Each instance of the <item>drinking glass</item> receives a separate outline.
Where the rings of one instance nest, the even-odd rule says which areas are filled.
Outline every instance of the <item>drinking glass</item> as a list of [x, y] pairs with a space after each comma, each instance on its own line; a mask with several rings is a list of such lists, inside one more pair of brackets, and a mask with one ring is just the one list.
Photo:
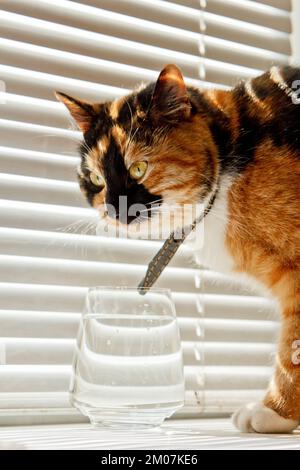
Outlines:
[[165, 289], [151, 289], [141, 296], [137, 288], [119, 287], [97, 287], [89, 290], [86, 299], [85, 310], [80, 323], [74, 360], [70, 392], [72, 404], [88, 417], [93, 425], [125, 426], [144, 427], [158, 426], [184, 404], [184, 382], [181, 343], [174, 305], [169, 291]]

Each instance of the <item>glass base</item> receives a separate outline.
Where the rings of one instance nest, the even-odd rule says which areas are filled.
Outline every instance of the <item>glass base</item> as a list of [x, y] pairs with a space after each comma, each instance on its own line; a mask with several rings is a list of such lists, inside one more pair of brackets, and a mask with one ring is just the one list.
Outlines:
[[91, 408], [73, 398], [72, 401], [73, 405], [88, 417], [93, 427], [107, 427], [117, 429], [147, 429], [161, 426], [165, 419], [168, 418], [184, 405], [175, 403], [149, 407], [145, 406], [141, 407], [103, 408]]

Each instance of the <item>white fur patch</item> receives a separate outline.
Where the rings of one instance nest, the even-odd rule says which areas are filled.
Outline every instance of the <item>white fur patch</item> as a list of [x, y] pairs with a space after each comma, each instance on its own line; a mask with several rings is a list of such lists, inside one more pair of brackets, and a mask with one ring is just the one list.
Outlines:
[[263, 433], [289, 433], [298, 427], [299, 421], [283, 418], [278, 413], [259, 402], [255, 403], [250, 403], [244, 406], [234, 413], [232, 419], [233, 423], [240, 431], [248, 433], [252, 432]]
[[[203, 234], [202, 247], [196, 248], [195, 256], [198, 263], [206, 266], [216, 271], [227, 273], [233, 272], [232, 271], [234, 263], [232, 258], [225, 245], [225, 235], [228, 222], [228, 211], [227, 206], [228, 192], [231, 185], [231, 180], [228, 178], [223, 178], [220, 182], [220, 188], [217, 197], [211, 210], [204, 220], [204, 226], [197, 228], [197, 230], [203, 230]], [[197, 237], [199, 240], [201, 237]]]
[[[214, 204], [211, 210], [204, 220], [203, 224], [197, 227], [197, 231], [203, 231], [202, 240], [200, 235], [196, 237], [197, 245], [191, 244], [195, 259], [197, 263], [218, 272], [229, 275], [233, 278], [237, 278], [238, 282], [243, 284], [256, 294], [265, 295], [270, 297], [270, 293], [265, 286], [256, 279], [248, 274], [234, 271], [234, 259], [227, 248], [225, 241], [227, 226], [230, 222], [228, 215], [228, 193], [232, 183], [232, 179], [228, 177], [223, 177], [220, 182], [220, 188]], [[203, 241], [199, 244], [199, 240]]]

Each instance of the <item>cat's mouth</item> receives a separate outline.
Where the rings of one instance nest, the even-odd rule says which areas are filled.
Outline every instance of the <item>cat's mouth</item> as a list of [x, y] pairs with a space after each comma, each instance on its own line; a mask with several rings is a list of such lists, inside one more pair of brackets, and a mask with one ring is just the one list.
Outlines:
[[160, 210], [160, 206], [162, 205], [162, 198], [160, 200], [150, 204], [145, 204], [140, 203], [131, 205], [132, 206], [127, 207], [126, 202], [122, 206], [122, 203], [119, 204], [119, 208], [120, 209], [116, 210], [115, 206], [107, 205], [106, 203], [104, 214], [107, 218], [116, 221], [121, 225], [140, 224], [146, 221], [158, 214]]
[[161, 201], [143, 208], [141, 204], [140, 207], [129, 207], [127, 211], [123, 210], [118, 212], [113, 208], [109, 208], [106, 206], [99, 208], [100, 220], [96, 230], [98, 234], [107, 234], [117, 237], [127, 237], [136, 239], [159, 240], [165, 240], [173, 232], [181, 229], [191, 224], [202, 210], [203, 204], [183, 204], [169, 203]]

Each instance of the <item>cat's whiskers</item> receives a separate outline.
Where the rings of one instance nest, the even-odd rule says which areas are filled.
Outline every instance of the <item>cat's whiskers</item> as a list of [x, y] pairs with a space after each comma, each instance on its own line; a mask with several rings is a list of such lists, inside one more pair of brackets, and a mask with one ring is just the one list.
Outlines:
[[82, 145], [87, 152], [88, 154], [92, 152], [92, 148], [84, 141], [83, 140]]
[[154, 212], [155, 213], [169, 214], [173, 213], [171, 211], [167, 209], [161, 208], [161, 206], [157, 206], [157, 207], [148, 208], [140, 210], [139, 211], [140, 214], [150, 213]]
[[[133, 114], [132, 109], [128, 100], [129, 99], [125, 99], [125, 102], [128, 107], [128, 110], [129, 108], [131, 118], [130, 119], [130, 124], [129, 135], [128, 139], [130, 140], [132, 133], [134, 119], [133, 118]], [[127, 149], [127, 144], [126, 147], [125, 152]]]
[[[57, 139], [57, 134], [52, 134], [48, 133], [50, 134], [43, 134], [39, 136], [34, 137], [33, 139], [37, 139], [43, 137], [53, 137]], [[80, 138], [69, 136], [69, 138], [70, 138], [76, 142], [80, 142]]]
[[130, 154], [130, 150], [132, 143], [133, 145], [134, 138], [139, 128], [137, 127], [134, 132], [133, 135], [131, 133], [129, 136], [127, 140], [126, 139], [125, 148], [125, 155], [128, 154]]
[[82, 239], [78, 239], [78, 237], [73, 235], [80, 235], [85, 236], [91, 229], [96, 227], [98, 218], [95, 219], [88, 221], [84, 219], [81, 219], [74, 222], [65, 227], [60, 228], [59, 231], [64, 234], [69, 234], [70, 236], [66, 238], [61, 242], [60, 238], [56, 240], [55, 239], [49, 242], [48, 246], [54, 246], [60, 244], [62, 244], [59, 246], [63, 249], [67, 247], [72, 247], [78, 252], [80, 247], [80, 253], [81, 257], [85, 259], [88, 253], [88, 246], [84, 243]]
[[82, 233], [84, 235], [88, 235], [92, 234], [95, 235], [95, 234], [97, 223], [93, 221], [90, 221], [83, 230]]
[[98, 220], [98, 216], [97, 218], [93, 218], [92, 220], [80, 219], [73, 222], [65, 226], [59, 227], [56, 229], [63, 233], [73, 233], [77, 234], [80, 233], [84, 233], [85, 228], [90, 225], [92, 224], [96, 225], [96, 220]]
[[69, 120], [70, 127], [68, 128], [72, 131], [78, 131], [79, 128], [77, 126], [75, 121], [70, 117]]
[[[145, 205], [146, 209], [143, 209], [139, 211], [140, 213], [145, 212], [146, 212], [152, 209], [156, 209], [160, 207], [162, 207], [158, 204], [164, 200], [161, 198], [159, 199], [158, 199], [149, 203], [146, 203]], [[150, 207], [147, 207], [148, 206]]]
[[81, 225], [86, 222], [84, 219], [80, 219], [80, 220], [75, 221], [67, 225], [63, 226], [57, 228], [58, 231], [64, 233], [70, 233], [71, 231], [71, 230], [75, 229], [74, 232], [75, 233], [77, 233], [76, 230], [79, 226], [79, 229]]
[[157, 204], [163, 201], [163, 198], [158, 198], [160, 199], [157, 199], [148, 203], [144, 204], [147, 206], [148, 205], [152, 205]]

